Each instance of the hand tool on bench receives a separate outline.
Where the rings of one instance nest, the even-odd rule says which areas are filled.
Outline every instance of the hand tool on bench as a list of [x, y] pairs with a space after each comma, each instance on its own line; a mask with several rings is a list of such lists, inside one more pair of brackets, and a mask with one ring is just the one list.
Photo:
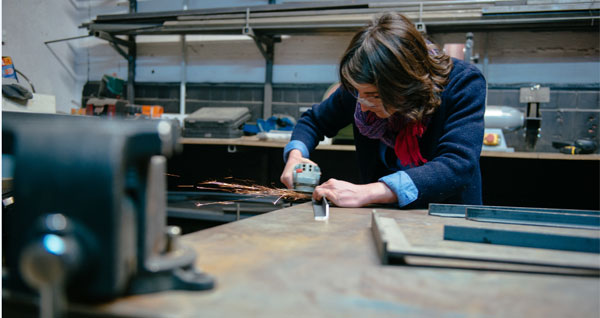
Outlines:
[[[294, 189], [299, 192], [310, 193], [312, 194], [315, 188], [319, 183], [321, 175], [321, 171], [319, 166], [308, 163], [302, 163], [294, 166], [293, 177], [293, 181]], [[324, 195], [320, 202], [312, 198], [313, 205], [313, 209], [315, 220], [327, 220], [329, 215], [329, 203]]]

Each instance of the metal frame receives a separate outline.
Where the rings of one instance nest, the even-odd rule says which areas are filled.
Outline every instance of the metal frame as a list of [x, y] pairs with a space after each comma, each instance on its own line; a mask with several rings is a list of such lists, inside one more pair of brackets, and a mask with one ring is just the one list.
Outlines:
[[438, 259], [456, 261], [466, 261], [516, 265], [520, 265], [529, 267], [550, 268], [561, 270], [574, 270], [581, 274], [595, 276], [600, 275], [600, 266], [597, 264], [594, 265], [569, 263], [569, 260], [561, 262], [541, 260], [530, 257], [524, 256], [500, 257], [491, 253], [479, 253], [467, 252], [460, 250], [433, 248], [413, 247], [406, 238], [397, 223], [393, 218], [381, 217], [377, 212], [373, 211], [371, 228], [378, 254], [383, 265], [409, 265], [408, 258], [417, 258]]
[[[416, 20], [423, 29], [426, 23], [429, 32], [441, 31], [446, 32], [471, 31], [475, 26], [478, 30], [491, 29], [539, 28], [546, 29], [566, 28], [577, 29], [597, 29], [600, 18], [600, 5], [591, 1], [588, 7], [582, 2], [575, 6], [562, 3], [558, 0], [555, 4], [535, 7], [537, 15], [533, 15], [522, 8], [518, 10], [511, 9], [516, 4], [525, 4], [525, 2], [481, 0], [431, 1], [399, 2], [342, 1], [323, 3], [297, 3], [275, 4], [275, 0], [269, 0], [269, 5], [161, 12], [137, 13], [137, 1], [130, 0], [130, 14], [102, 15], [90, 22], [81, 25], [100, 38], [100, 31], [112, 34], [111, 45], [128, 60], [128, 100], [133, 103], [136, 53], [135, 35], [166, 34], [240, 34], [240, 30], [253, 38], [266, 62], [265, 75], [263, 117], [270, 117], [272, 113], [272, 79], [274, 48], [274, 43], [279, 42], [281, 34], [313, 34], [321, 32], [354, 32], [365, 24], [372, 14], [386, 10], [397, 10]], [[115, 35], [128, 35], [127, 55], [118, 47]], [[289, 24], [289, 18], [301, 18], [293, 24]], [[204, 25], [200, 22], [209, 20], [213, 25]], [[303, 20], [302, 16], [310, 17], [313, 21]], [[255, 21], [249, 20], [251, 10]], [[257, 22], [267, 19], [267, 24]], [[342, 17], [336, 22], [331, 20]]]
[[265, 60], [265, 78], [263, 100], [263, 118], [269, 118], [272, 114], [272, 82], [274, 58], [274, 44], [277, 42], [281, 42], [281, 37], [277, 36], [263, 36], [255, 34], [253, 29], [250, 25], [250, 9], [246, 7], [246, 16], [245, 14], [246, 24], [242, 30], [242, 34], [246, 35], [252, 38]]
[[[135, 37], [135, 34], [128, 35], [128, 40], [125, 40], [118, 38], [108, 31], [90, 31], [91, 34], [99, 38], [107, 41], [112, 48], [128, 62], [127, 92], [127, 97], [130, 104], [135, 104], [135, 89], [134, 87], [135, 83], [137, 48]], [[137, 12], [137, 0], [129, 0], [129, 8], [131, 14]], [[126, 51], [121, 47], [121, 46], [125, 47]]]

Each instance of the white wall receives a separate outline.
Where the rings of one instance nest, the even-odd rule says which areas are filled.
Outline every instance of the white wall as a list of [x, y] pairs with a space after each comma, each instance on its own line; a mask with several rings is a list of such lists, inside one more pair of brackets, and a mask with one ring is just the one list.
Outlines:
[[[499, 84], [526, 83], [553, 84], [600, 84], [600, 39], [598, 33], [590, 32], [565, 31], [545, 32], [519, 31], [504, 31], [502, 32], [474, 32], [474, 38], [475, 44], [474, 51], [480, 54], [479, 66], [487, 77], [488, 83]], [[441, 46], [445, 43], [465, 43], [465, 33], [448, 33], [446, 34], [433, 34], [433, 40]]]
[[[187, 63], [186, 76], [188, 82], [209, 82], [213, 83], [232, 82], [244, 82], [259, 83], [265, 81], [265, 61], [252, 39], [216, 40], [203, 36], [186, 36]], [[273, 74], [273, 83], [332, 83], [337, 81], [337, 69], [339, 60], [351, 38], [351, 34], [338, 34], [334, 35], [294, 36], [285, 38], [275, 45], [275, 52]], [[136, 81], [145, 82], [178, 82], [181, 78], [181, 66], [183, 51], [179, 36], [137, 36], [138, 57], [136, 67]], [[90, 38], [89, 57], [90, 80], [100, 80], [103, 74], [116, 74], [123, 78], [127, 77], [127, 62], [104, 42]], [[86, 56], [82, 56], [79, 62], [82, 69], [88, 64]]]
[[[43, 43], [46, 41], [86, 34], [86, 30], [78, 29], [78, 25], [82, 22], [81, 12], [69, 1], [21, 0], [2, 0], [2, 22], [3, 40], [2, 55], [11, 56], [16, 68], [23, 73], [30, 79], [38, 93], [56, 95], [57, 111], [69, 112], [72, 107], [79, 106], [82, 88], [86, 79], [75, 73], [75, 62], [77, 49], [77, 42], [65, 42], [50, 44], [50, 49]], [[23, 80], [22, 85], [28, 86]]]

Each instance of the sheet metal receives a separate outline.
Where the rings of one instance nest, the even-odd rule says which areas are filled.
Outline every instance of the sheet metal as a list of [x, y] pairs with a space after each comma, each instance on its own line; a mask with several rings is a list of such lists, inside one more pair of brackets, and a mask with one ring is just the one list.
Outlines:
[[590, 215], [595, 215], [600, 216], [600, 211], [592, 210], [561, 209], [541, 208], [522, 207], [504, 206], [492, 206], [472, 205], [450, 204], [446, 204], [430, 203], [428, 211], [430, 216], [431, 215], [446, 217], [455, 217], [464, 218], [466, 215], [466, 208], [484, 208], [494, 210], [511, 210], [522, 211], [556, 213]]
[[459, 261], [470, 261], [474, 262], [519, 265], [530, 267], [538, 267], [574, 270], [579, 274], [583, 275], [600, 276], [600, 264], [581, 264], [573, 262], [560, 262], [544, 259], [536, 259], [527, 255], [498, 255], [490, 252], [478, 253], [449, 248], [413, 247], [406, 238], [399, 227], [397, 222], [393, 219], [379, 216], [376, 212], [372, 212], [372, 231], [382, 264], [392, 264], [397, 265], [408, 264], [412, 264], [408, 259], [413, 258], [440, 259]]
[[600, 238], [579, 236], [529, 232], [486, 228], [480, 228], [464, 226], [444, 225], [444, 240], [448, 240], [477, 243], [494, 244], [513, 246], [536, 248], [581, 252], [592, 253], [600, 253]]

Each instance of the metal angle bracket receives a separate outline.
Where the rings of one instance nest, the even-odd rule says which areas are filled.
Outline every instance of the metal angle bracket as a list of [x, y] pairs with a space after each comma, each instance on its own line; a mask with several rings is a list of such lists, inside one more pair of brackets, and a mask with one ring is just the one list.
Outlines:
[[324, 195], [321, 201], [322, 202], [317, 201], [313, 198], [312, 200], [313, 204], [313, 208], [314, 216], [315, 220], [328, 220], [329, 216], [329, 204], [325, 196]]
[[[372, 212], [372, 222], [371, 226], [372, 232], [381, 261], [385, 265], [390, 264], [390, 260], [391, 256], [390, 251], [403, 250], [409, 250], [411, 246], [397, 225], [395, 219], [382, 217], [374, 209]], [[403, 256], [399, 259], [400, 263], [405, 263]]]
[[95, 31], [94, 36], [104, 40], [108, 41], [111, 46], [124, 58], [127, 60], [133, 58], [129, 53], [124, 51], [119, 45], [125, 46], [129, 51], [129, 47], [136, 42], [121, 39], [114, 36], [106, 32], [102, 31]]
[[250, 17], [250, 9], [246, 7], [246, 15], [245, 17], [246, 23], [242, 30], [242, 34], [251, 37], [254, 41], [256, 45], [260, 52], [267, 61], [273, 61], [274, 57], [273, 51], [273, 47], [274, 43], [281, 42], [281, 36], [270, 36], [270, 37], [258, 35], [256, 34], [251, 26], [249, 21]]

